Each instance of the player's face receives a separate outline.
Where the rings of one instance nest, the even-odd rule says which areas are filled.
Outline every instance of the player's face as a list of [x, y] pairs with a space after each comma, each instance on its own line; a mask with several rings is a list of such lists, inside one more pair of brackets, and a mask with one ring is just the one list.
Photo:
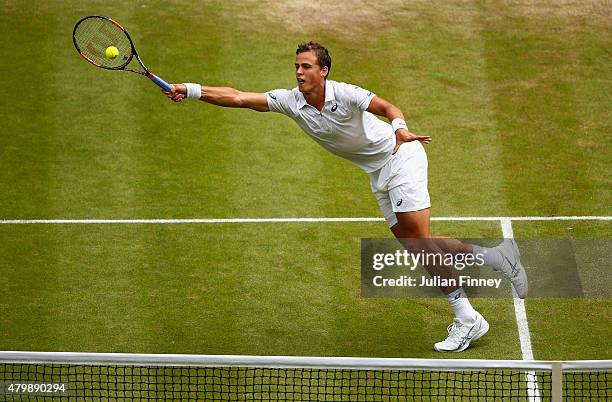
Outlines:
[[302, 92], [312, 92], [314, 88], [323, 86], [328, 69], [326, 66], [322, 70], [317, 62], [317, 58], [314, 52], [309, 51], [297, 54], [295, 63], [296, 77], [298, 84], [298, 89]]

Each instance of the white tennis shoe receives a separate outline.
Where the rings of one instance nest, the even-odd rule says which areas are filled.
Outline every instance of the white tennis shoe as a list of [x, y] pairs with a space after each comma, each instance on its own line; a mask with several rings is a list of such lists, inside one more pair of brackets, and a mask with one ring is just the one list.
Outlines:
[[472, 323], [464, 323], [455, 317], [452, 324], [448, 328], [448, 337], [443, 341], [439, 342], [434, 345], [434, 349], [439, 352], [461, 352], [469, 347], [470, 343], [480, 338], [488, 332], [489, 328], [489, 324], [480, 313], [476, 312], [476, 320]]
[[520, 260], [520, 253], [517, 245], [514, 239], [505, 239], [503, 243], [502, 243], [493, 249], [500, 253], [502, 258], [502, 264], [498, 267], [493, 267], [494, 270], [499, 272], [511, 282], [519, 298], [524, 299], [528, 292], [528, 279], [524, 268]]

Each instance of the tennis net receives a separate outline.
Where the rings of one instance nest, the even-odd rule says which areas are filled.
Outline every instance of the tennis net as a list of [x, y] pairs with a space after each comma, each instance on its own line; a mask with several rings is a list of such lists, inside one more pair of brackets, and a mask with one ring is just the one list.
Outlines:
[[611, 379], [612, 361], [585, 361], [561, 362], [495, 360], [358, 358], [336, 357], [177, 355], [29, 352], [0, 352], [0, 400], [168, 400], [220, 401], [235, 400], [277, 401], [401, 401], [534, 400], [605, 400], [612, 397]]

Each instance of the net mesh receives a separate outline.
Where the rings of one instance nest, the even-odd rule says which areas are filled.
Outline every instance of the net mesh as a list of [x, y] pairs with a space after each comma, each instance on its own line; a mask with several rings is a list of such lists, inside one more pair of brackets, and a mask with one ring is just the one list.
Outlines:
[[612, 400], [612, 376], [610, 371], [586, 371], [584, 372], [572, 372], [564, 373], [563, 384], [563, 390], [564, 400], [569, 401], [598, 400]]
[[[451, 371], [435, 370], [381, 370], [269, 368], [162, 366], [51, 364], [20, 364], [0, 364], [0, 381], [3, 385], [3, 397], [9, 400], [158, 400], [239, 401], [243, 400], [270, 401], [410, 401], [526, 400], [536, 394], [545, 400], [551, 396], [551, 373], [546, 371], [530, 371], [495, 369]], [[567, 400], [605, 400], [611, 396], [610, 372], [564, 373], [564, 393]], [[6, 391], [9, 383], [65, 383], [66, 393], [13, 393]]]
[[[74, 42], [78, 50], [91, 61], [100, 66], [113, 69], [121, 68], [130, 62], [132, 55], [132, 45], [126, 33], [120, 28], [107, 19], [98, 17], [89, 17], [79, 22], [74, 31]], [[111, 46], [115, 46], [119, 52], [118, 56], [112, 58], [106, 57], [106, 49]]]

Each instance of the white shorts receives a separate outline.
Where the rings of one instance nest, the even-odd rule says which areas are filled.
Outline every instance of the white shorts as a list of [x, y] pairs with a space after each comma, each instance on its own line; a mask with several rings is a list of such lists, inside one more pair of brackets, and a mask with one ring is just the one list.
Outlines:
[[408, 212], [421, 210], [431, 207], [427, 185], [427, 176], [428, 166], [427, 157], [422, 144], [418, 141], [413, 141], [401, 145], [395, 155], [379, 170], [369, 173], [371, 188], [375, 195], [389, 227], [394, 226], [397, 222], [395, 212]]

